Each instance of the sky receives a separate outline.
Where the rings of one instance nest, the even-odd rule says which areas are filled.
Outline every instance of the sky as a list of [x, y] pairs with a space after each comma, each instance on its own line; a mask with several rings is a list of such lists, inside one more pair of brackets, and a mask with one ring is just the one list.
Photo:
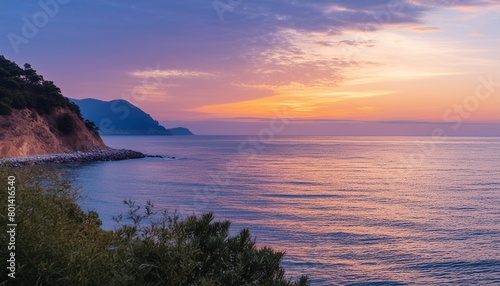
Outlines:
[[166, 127], [186, 126], [198, 134], [337, 135], [488, 135], [500, 137], [500, 0], [344, 0], [333, 1], [261, 0], [193, 0], [135, 1], [127, 0], [89, 1], [66, 0], [15, 1], [0, 0], [0, 54], [21, 65], [27, 62], [48, 80], [54, 81], [68, 98], [95, 98], [103, 100], [124, 99], [146, 111]]

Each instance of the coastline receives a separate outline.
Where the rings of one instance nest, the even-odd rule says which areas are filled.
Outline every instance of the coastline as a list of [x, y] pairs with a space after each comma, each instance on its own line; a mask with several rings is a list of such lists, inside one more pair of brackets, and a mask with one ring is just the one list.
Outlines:
[[78, 151], [80, 152], [57, 154], [39, 155], [10, 158], [0, 158], [0, 166], [20, 167], [32, 165], [54, 164], [75, 163], [103, 161], [115, 161], [131, 159], [137, 159], [146, 157], [146, 155], [136, 151], [124, 149], [114, 149], [110, 148], [108, 149], [85, 152]]

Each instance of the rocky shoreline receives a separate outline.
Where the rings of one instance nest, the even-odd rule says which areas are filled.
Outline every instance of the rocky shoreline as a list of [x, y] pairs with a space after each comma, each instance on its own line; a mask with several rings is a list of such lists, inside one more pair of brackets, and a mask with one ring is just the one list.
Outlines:
[[109, 148], [109, 149], [86, 152], [79, 152], [63, 154], [55, 154], [30, 156], [15, 158], [0, 158], [0, 166], [20, 167], [32, 165], [53, 164], [76, 163], [102, 161], [116, 161], [120, 160], [144, 158], [146, 155], [137, 151], [122, 149], [113, 149]]

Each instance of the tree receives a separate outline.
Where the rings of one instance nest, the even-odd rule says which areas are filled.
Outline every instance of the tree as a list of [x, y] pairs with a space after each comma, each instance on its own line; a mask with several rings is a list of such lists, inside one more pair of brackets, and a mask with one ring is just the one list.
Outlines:
[[90, 130], [97, 133], [99, 130], [99, 128], [94, 122], [87, 119], [86, 118], [85, 123], [86, 127]]
[[12, 110], [9, 105], [8, 105], [5, 103], [0, 101], [0, 115], [10, 115], [12, 111]]
[[42, 84], [44, 80], [42, 76], [37, 74], [36, 70], [33, 69], [30, 64], [26, 63], [24, 65], [24, 70], [23, 74], [26, 81], [33, 84]]
[[1, 115], [6, 115], [11, 113], [7, 110], [28, 108], [35, 111], [41, 115], [46, 114], [51, 114], [55, 107], [59, 107], [66, 108], [72, 111], [83, 121], [82, 115], [78, 106], [62, 95], [60, 88], [51, 81], [46, 80], [34, 70], [30, 64], [25, 64], [24, 69], [20, 68], [17, 64], [8, 60], [4, 57], [0, 55], [0, 99], [3, 103]]
[[58, 117], [57, 122], [57, 127], [60, 132], [66, 135], [70, 134], [75, 130], [76, 124], [73, 118], [70, 114], [66, 113], [65, 113]]

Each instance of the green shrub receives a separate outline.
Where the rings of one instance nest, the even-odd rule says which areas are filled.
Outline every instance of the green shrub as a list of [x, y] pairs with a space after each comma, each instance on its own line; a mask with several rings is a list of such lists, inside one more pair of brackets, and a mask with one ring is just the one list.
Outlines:
[[[242, 230], [237, 236], [229, 236], [230, 221], [216, 222], [210, 213], [199, 217], [191, 216], [181, 221], [176, 214], [170, 215], [166, 212], [156, 213], [150, 201], [142, 208], [127, 200], [129, 211], [125, 218], [121, 215], [116, 219], [121, 225], [114, 231], [105, 231], [100, 228], [101, 223], [96, 212], [84, 212], [76, 203], [79, 194], [71, 185], [71, 181], [60, 173], [41, 169], [9, 170], [0, 168], [0, 183], [5, 184], [8, 175], [15, 175], [17, 183], [16, 202], [18, 206], [16, 212], [17, 227], [16, 253], [17, 269], [15, 285], [239, 285], [308, 285], [307, 277], [303, 276], [296, 282], [285, 279], [285, 270], [279, 265], [284, 254], [268, 248], [257, 248], [248, 230]], [[0, 204], [0, 224], [7, 225], [6, 204]], [[6, 266], [0, 269], [0, 285], [10, 285], [6, 273]], [[2, 259], [8, 256], [7, 247], [1, 247], [0, 252]], [[7, 192], [0, 192], [0, 201], [7, 201]], [[6, 232], [0, 232], [2, 244], [7, 240]]]
[[[307, 285], [307, 277], [302, 277], [302, 284], [293, 283], [285, 279], [285, 271], [280, 265], [284, 253], [276, 252], [269, 248], [257, 248], [248, 229], [244, 229], [236, 236], [229, 236], [230, 221], [214, 222], [212, 213], [203, 214], [201, 217], [191, 216], [182, 221], [175, 214], [171, 216], [164, 211], [160, 217], [155, 219], [156, 213], [151, 202], [146, 203], [143, 214], [139, 212], [141, 208], [130, 201], [124, 201], [130, 208], [127, 218], [132, 224], [124, 224], [115, 233], [121, 238], [119, 250], [126, 259], [122, 260], [119, 268], [129, 275], [121, 277], [136, 285], [162, 285], [161, 282], [169, 281], [170, 285]], [[145, 219], [150, 222], [146, 225], [142, 223]], [[121, 218], [115, 219], [120, 222]]]
[[60, 132], [66, 135], [72, 134], [75, 129], [76, 125], [75, 121], [71, 115], [67, 113], [63, 114], [57, 118], [57, 127]]
[[12, 112], [12, 108], [11, 110], [10, 106], [5, 103], [0, 101], [0, 115], [10, 115]]
[[98, 133], [99, 129], [99, 127], [92, 121], [86, 119], [84, 122], [86, 127], [91, 131], [95, 133]]
[[[17, 224], [16, 243], [16, 250], [17, 271], [14, 283], [5, 285], [98, 285], [104, 274], [113, 270], [113, 255], [108, 249], [114, 238], [113, 233], [104, 231], [100, 227], [100, 222], [93, 213], [84, 213], [75, 202], [79, 195], [71, 186], [71, 181], [60, 174], [39, 169], [23, 170], [11, 170], [5, 169], [0, 171], [0, 180], [2, 184], [6, 184], [8, 175], [16, 175], [16, 220]], [[2, 203], [0, 207], [2, 215], [0, 219], [2, 225], [6, 226], [6, 204]], [[3, 261], [8, 254], [6, 247], [1, 247], [0, 252]], [[2, 267], [0, 281], [7, 278], [6, 267]], [[7, 192], [0, 192], [1, 201], [7, 202]], [[0, 235], [3, 246], [6, 239], [4, 230]]]

